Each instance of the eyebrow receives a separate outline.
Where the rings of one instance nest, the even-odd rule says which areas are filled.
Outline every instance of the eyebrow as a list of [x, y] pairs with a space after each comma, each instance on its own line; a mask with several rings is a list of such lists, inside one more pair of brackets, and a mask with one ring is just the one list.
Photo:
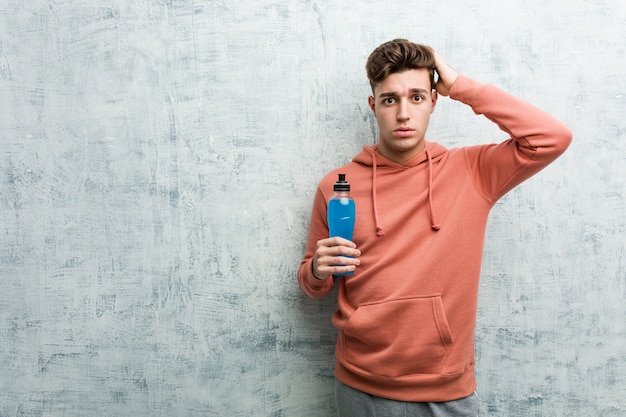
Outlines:
[[[390, 91], [392, 92], [387, 92], [379, 94], [379, 97], [385, 97], [383, 98], [390, 97], [396, 97], [398, 94], [394, 91]], [[420, 88], [413, 88], [408, 91], [411, 93], [424, 93], [428, 94], [429, 90], [424, 89]]]

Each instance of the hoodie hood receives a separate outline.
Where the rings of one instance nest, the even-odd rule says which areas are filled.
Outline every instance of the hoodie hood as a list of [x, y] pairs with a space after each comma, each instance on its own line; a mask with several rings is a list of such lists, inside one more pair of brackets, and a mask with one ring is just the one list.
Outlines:
[[436, 220], [435, 210], [433, 206], [433, 160], [439, 161], [447, 149], [441, 145], [433, 142], [426, 142], [425, 149], [409, 160], [402, 164], [397, 163], [388, 159], [377, 152], [378, 145], [366, 146], [353, 158], [353, 162], [372, 168], [372, 202], [377, 236], [383, 236], [384, 232], [383, 228], [379, 220], [377, 198], [377, 168], [382, 167], [403, 170], [409, 169], [424, 164], [428, 164], [428, 201], [431, 226], [432, 230], [436, 231], [440, 230], [441, 226]]

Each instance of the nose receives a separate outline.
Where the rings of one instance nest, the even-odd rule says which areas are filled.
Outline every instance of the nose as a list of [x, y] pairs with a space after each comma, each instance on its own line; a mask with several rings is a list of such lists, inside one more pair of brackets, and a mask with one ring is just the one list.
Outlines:
[[398, 106], [398, 111], [396, 116], [398, 121], [407, 121], [410, 117], [408, 110], [408, 103], [404, 100], [400, 100]]

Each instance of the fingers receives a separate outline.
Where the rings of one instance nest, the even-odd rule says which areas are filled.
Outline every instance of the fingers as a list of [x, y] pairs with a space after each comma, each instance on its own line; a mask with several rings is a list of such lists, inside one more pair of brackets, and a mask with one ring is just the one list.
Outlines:
[[320, 279], [325, 279], [333, 275], [337, 275], [343, 273], [355, 271], [360, 262], [358, 259], [340, 256], [336, 257], [329, 257], [321, 258], [321, 262], [318, 263], [316, 276]]
[[322, 246], [327, 247], [333, 247], [342, 245], [349, 247], [356, 248], [356, 243], [341, 237], [337, 236], [336, 237], [332, 237], [320, 240], [316, 243], [318, 248]]
[[356, 243], [340, 237], [333, 237], [331, 238], [323, 239], [317, 242], [316, 251], [316, 256], [321, 257], [329, 257], [345, 255], [345, 256], [358, 257], [362, 253], [356, 247]]
[[354, 271], [360, 263], [359, 257], [361, 253], [353, 242], [339, 237], [333, 237], [318, 241], [313, 261], [313, 271], [316, 276], [321, 279], [327, 279], [330, 275], [345, 272]]
[[448, 96], [450, 92], [450, 88], [458, 76], [460, 74], [451, 66], [433, 49], [433, 55], [434, 53], [436, 71], [438, 75], [438, 80], [435, 87], [438, 93], [444, 96]]

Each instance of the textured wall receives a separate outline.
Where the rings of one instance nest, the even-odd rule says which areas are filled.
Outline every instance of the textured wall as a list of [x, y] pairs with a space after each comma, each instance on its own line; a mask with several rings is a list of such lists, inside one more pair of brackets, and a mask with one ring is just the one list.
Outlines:
[[[114, 0], [0, 0], [0, 416], [267, 416], [321, 417], [333, 415], [332, 375], [334, 331], [329, 322], [334, 300], [310, 301], [298, 290], [295, 275], [304, 248], [314, 188], [325, 171], [345, 162], [365, 144], [373, 144], [375, 127], [366, 105], [368, 88], [362, 66], [371, 49], [397, 35], [433, 45], [460, 71], [480, 81], [491, 82], [550, 111], [574, 129], [575, 141], [562, 159], [506, 196], [493, 210], [485, 253], [477, 335], [479, 392], [484, 416], [623, 416], [626, 412], [626, 184], [626, 7], [623, 1], [534, 0], [451, 2], [275, 0]], [[460, 104], [441, 100], [428, 137], [450, 146], [502, 140], [503, 134]]]

